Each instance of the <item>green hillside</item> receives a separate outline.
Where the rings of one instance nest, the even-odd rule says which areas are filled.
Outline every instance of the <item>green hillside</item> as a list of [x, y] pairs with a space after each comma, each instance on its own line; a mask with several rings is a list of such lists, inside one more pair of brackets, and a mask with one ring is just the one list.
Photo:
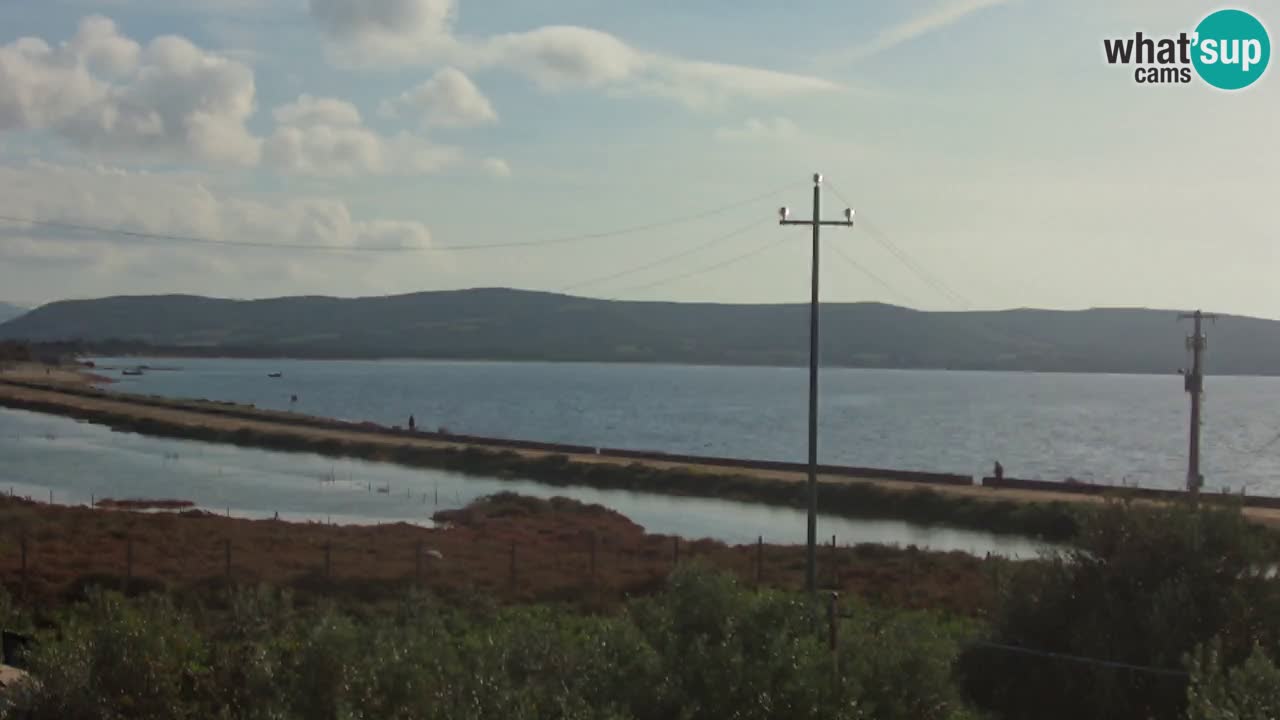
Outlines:
[[[243, 301], [177, 295], [109, 298], [50, 303], [0, 326], [0, 339], [85, 342], [98, 346], [109, 340], [180, 354], [261, 355], [308, 357], [402, 357], [796, 365], [807, 363], [808, 306], [803, 304], [761, 305], [611, 301], [506, 289], [475, 289], [365, 298], [296, 297]], [[992, 312], [925, 312], [876, 303], [834, 303], [823, 306], [822, 356], [828, 366], [1173, 373], [1185, 364], [1184, 336], [1188, 329], [1171, 310], [1095, 309], [1081, 311], [1015, 310]], [[1210, 368], [1216, 374], [1280, 374], [1280, 321], [1224, 315], [1211, 329]]]

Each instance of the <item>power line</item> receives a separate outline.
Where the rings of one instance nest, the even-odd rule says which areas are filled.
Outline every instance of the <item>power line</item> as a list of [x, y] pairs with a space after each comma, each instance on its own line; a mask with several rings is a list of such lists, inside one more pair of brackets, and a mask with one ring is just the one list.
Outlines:
[[[1041, 347], [1046, 341], [1029, 333], [1013, 328], [1006, 329], [997, 327], [983, 316], [991, 313], [974, 309], [974, 304], [940, 278], [929, 271], [916, 261], [903, 249], [867, 219], [861, 212], [855, 226], [862, 229], [897, 258], [906, 267], [937, 292], [949, 298], [964, 310], [974, 315], [980, 326], [993, 336], [1017, 343], [1025, 343], [1030, 346]], [[847, 201], [837, 188], [833, 184], [831, 190], [841, 199]]]
[[600, 283], [637, 273], [690, 255], [719, 243], [738, 236], [763, 224], [764, 221], [757, 220], [751, 223], [676, 253], [662, 257], [644, 264], [613, 273], [569, 285], [561, 288], [561, 292], [566, 292], [583, 287]]
[[178, 242], [207, 245], [335, 252], [342, 253], [387, 253], [456, 252], [543, 246], [612, 238], [685, 223], [707, 218], [775, 195], [796, 184], [792, 183], [757, 195], [713, 208], [648, 223], [604, 231], [525, 241], [472, 244], [434, 245], [418, 247], [347, 246], [301, 243], [275, 243], [247, 240], [219, 239], [195, 236], [144, 232], [78, 223], [44, 220], [0, 214], [0, 221], [57, 229], [80, 231], [124, 236], [140, 240]]
[[4, 215], [0, 215], [0, 221], [57, 229], [91, 232], [116, 235], [145, 240], [182, 242], [198, 244], [243, 247], [270, 248], [292, 250], [317, 250], [341, 252], [409, 251], [417, 248], [389, 248], [303, 244], [293, 244], [271, 243], [247, 240], [231, 240], [133, 231], [122, 229], [58, 221], [48, 221]]
[[[954, 290], [945, 282], [918, 263], [872, 223], [866, 219], [864, 214], [860, 213], [856, 226], [864, 231], [885, 248], [926, 283], [941, 294], [958, 303], [965, 309], [971, 309], [974, 305], [962, 295]], [[830, 189], [842, 200], [848, 205], [848, 201], [833, 184]]]
[[1189, 677], [1189, 673], [1183, 670], [1146, 666], [1083, 656], [1039, 650], [1004, 644], [980, 641], [974, 641], [968, 644], [975, 647], [999, 650], [1025, 655], [1055, 659], [1097, 666], [1163, 676], [1185, 678]]
[[759, 254], [764, 251], [782, 244], [781, 239], [771, 239], [768, 243], [720, 262], [702, 267], [652, 282], [622, 289], [614, 293], [615, 298], [621, 294], [644, 290], [715, 271]]
[[832, 244], [831, 246], [842, 260], [850, 265], [866, 277], [879, 285], [888, 292], [904, 302], [909, 306], [917, 304], [900, 291], [895, 288], [873, 272], [855, 260], [838, 244]]

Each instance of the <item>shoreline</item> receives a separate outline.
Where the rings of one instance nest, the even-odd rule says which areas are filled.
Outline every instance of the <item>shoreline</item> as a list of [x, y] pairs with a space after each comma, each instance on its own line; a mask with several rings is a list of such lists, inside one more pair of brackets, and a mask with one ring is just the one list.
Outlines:
[[[277, 354], [194, 353], [184, 354], [169, 348], [158, 348], [156, 352], [142, 353], [79, 352], [82, 357], [135, 358], [174, 360], [231, 360], [325, 362], [388, 362], [534, 364], [633, 366], [642, 367], [657, 366], [707, 368], [738, 368], [806, 370], [808, 366], [801, 362], [790, 364], [766, 364], [747, 362], [702, 361], [669, 359], [649, 360], [521, 357], [457, 356], [348, 355], [341, 354], [308, 356]], [[834, 364], [822, 365], [825, 370], [867, 370], [910, 373], [917, 372], [992, 373], [1141, 377], [1182, 377], [1177, 374], [1153, 368], [1145, 370], [1100, 370], [1029, 368], [967, 367], [862, 365]], [[1265, 374], [1235, 372], [1217, 373], [1214, 377], [1237, 378], [1280, 379], [1280, 371]]]
[[[742, 461], [700, 463], [678, 456], [655, 457], [649, 453], [611, 454], [565, 453], [541, 444], [515, 441], [486, 444], [473, 439], [385, 429], [371, 423], [355, 424], [233, 404], [136, 396], [93, 389], [89, 378], [45, 384], [0, 375], [0, 406], [68, 416], [139, 434], [386, 462], [412, 467], [430, 467], [501, 479], [524, 479], [556, 486], [572, 485], [719, 499], [798, 508], [808, 506], [803, 465]], [[992, 487], [957, 481], [961, 476], [921, 473], [856, 474], [849, 468], [822, 468], [819, 492], [823, 513], [845, 517], [887, 519], [1063, 541], [1075, 535], [1080, 512], [1112, 495], [1134, 494], [1131, 489], [1082, 493], [1079, 488]], [[1280, 525], [1280, 510], [1246, 506], [1245, 513], [1261, 523]]]

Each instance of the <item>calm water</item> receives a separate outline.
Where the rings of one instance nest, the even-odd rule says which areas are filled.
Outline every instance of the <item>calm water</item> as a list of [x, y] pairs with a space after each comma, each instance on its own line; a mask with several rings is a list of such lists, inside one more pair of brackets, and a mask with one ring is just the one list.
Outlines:
[[[806, 369], [640, 365], [399, 361], [104, 360], [100, 363], [120, 367], [143, 363], [182, 368], [122, 378], [117, 390], [251, 403], [267, 408], [290, 409], [290, 395], [300, 398], [293, 408], [303, 413], [403, 425], [412, 412], [420, 427], [494, 436], [702, 454], [802, 461], [806, 454], [807, 376]], [[1051, 480], [1077, 479], [1106, 483], [1136, 482], [1146, 486], [1182, 487], [1185, 476], [1188, 400], [1179, 375], [1155, 376], [827, 369], [821, 377], [820, 457], [830, 463], [976, 474], [987, 472], [998, 458], [1010, 475]], [[1268, 445], [1280, 435], [1280, 378], [1211, 377], [1207, 380], [1203, 470], [1211, 488], [1247, 486], [1252, 494], [1280, 494], [1280, 441]]]
[[[55, 416], [0, 409], [0, 490], [47, 501], [51, 490], [57, 504], [88, 504], [92, 498], [170, 498], [190, 500], [205, 509], [244, 517], [267, 518], [278, 512], [283, 519], [332, 521], [352, 524], [403, 521], [428, 525], [435, 510], [460, 507], [483, 495], [508, 490], [539, 497], [565, 496], [614, 508], [652, 532], [695, 538], [708, 537], [732, 543], [751, 543], [759, 536], [772, 543], [803, 543], [806, 517], [800, 512], [738, 503], [581, 488], [556, 488], [529, 482], [512, 482], [353, 460], [339, 460], [304, 454], [290, 454], [189, 441], [142, 437]], [[897, 521], [858, 521], [822, 516], [819, 527], [820, 536], [836, 535], [839, 543], [877, 542], [1025, 557], [1033, 556], [1040, 546], [1032, 541], [967, 531], [915, 526]], [[385, 495], [369, 488], [390, 487]]]

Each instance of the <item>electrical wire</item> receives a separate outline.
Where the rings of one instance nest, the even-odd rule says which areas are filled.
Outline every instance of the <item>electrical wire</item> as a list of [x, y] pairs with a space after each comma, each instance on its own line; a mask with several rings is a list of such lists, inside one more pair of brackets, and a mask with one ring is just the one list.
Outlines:
[[644, 264], [606, 275], [597, 277], [572, 284], [561, 288], [560, 292], [567, 292], [587, 286], [604, 282], [640, 272], [693, 254], [697, 252], [738, 236], [763, 224], [765, 220], [756, 220], [746, 225], [676, 253], [662, 257]]
[[652, 282], [625, 288], [614, 293], [615, 298], [621, 294], [644, 290], [715, 271], [757, 255], [776, 246], [783, 244], [783, 239], [773, 238], [767, 243], [748, 251], [719, 262]]
[[[865, 232], [885, 248], [926, 283], [941, 294], [958, 303], [962, 308], [967, 310], [973, 308], [973, 303], [969, 302], [964, 296], [954, 290], [945, 282], [922, 266], [860, 213], [855, 226]], [[832, 192], [848, 206], [853, 207], [834, 184], [827, 183]]]
[[969, 642], [971, 646], [998, 650], [1031, 656], [1062, 660], [1095, 666], [1111, 668], [1162, 676], [1184, 678], [1189, 677], [1189, 673], [1184, 670], [1173, 669], [1139, 665], [1090, 657], [1038, 650], [1005, 644], [979, 641]]
[[866, 277], [880, 286], [892, 295], [902, 301], [908, 306], [919, 306], [903, 293], [892, 286], [880, 277], [864, 266], [856, 261], [838, 244], [832, 244], [831, 247], [841, 259]]
[[[944, 281], [926, 269], [895, 242], [860, 213], [854, 227], [860, 228], [885, 248], [918, 277], [936, 291], [959, 305], [961, 310], [976, 314], [983, 312], [974, 309], [974, 304], [961, 294], [953, 289]], [[994, 337], [1020, 344], [1025, 343], [1033, 347], [1043, 347], [1046, 340], [1020, 331], [997, 327], [979, 315], [975, 317], [981, 327]], [[853, 206], [833, 183], [828, 183], [828, 188], [849, 207]]]
[[0, 214], [0, 221], [22, 224], [39, 227], [116, 235], [149, 241], [184, 242], [194, 244], [291, 250], [323, 251], [345, 253], [388, 253], [457, 252], [544, 246], [618, 237], [681, 224], [707, 218], [772, 196], [797, 184], [793, 182], [766, 192], [710, 209], [627, 227], [604, 231], [525, 241], [471, 244], [435, 245], [416, 247], [390, 246], [346, 246], [299, 243], [295, 244], [211, 238], [194, 236], [143, 232], [77, 223], [44, 220]]

